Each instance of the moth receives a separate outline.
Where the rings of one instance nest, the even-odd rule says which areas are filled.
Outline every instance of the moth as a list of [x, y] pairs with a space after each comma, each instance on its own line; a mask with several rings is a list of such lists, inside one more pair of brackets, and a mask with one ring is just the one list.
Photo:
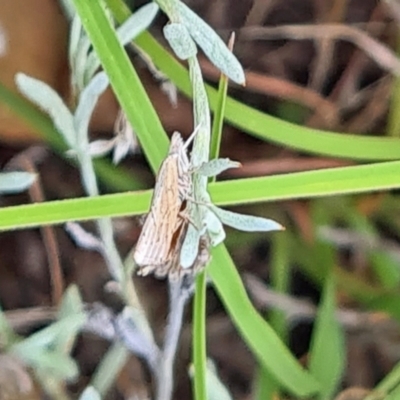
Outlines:
[[133, 255], [135, 263], [139, 268], [138, 274], [145, 275], [153, 271], [165, 271], [176, 257], [176, 249], [179, 245], [186, 229], [187, 224], [182, 216], [192, 184], [189, 159], [187, 153], [187, 147], [197, 131], [196, 129], [185, 144], [179, 132], [174, 132], [167, 157], [163, 162], [157, 175], [150, 210], [146, 218]]

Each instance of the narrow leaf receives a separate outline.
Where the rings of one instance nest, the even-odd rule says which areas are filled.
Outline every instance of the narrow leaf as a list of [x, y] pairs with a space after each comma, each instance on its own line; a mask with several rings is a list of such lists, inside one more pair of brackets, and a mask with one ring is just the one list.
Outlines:
[[74, 120], [76, 131], [79, 136], [77, 145], [82, 144], [83, 138], [87, 138], [88, 132], [88, 128], [91, 116], [95, 107], [100, 96], [105, 90], [109, 83], [108, 76], [103, 72], [101, 72], [94, 76], [94, 77], [81, 93], [80, 100], [76, 110]]
[[135, 38], [141, 33], [148, 28], [153, 21], [159, 9], [158, 5], [154, 2], [145, 5], [140, 8], [125, 21], [117, 30], [117, 35], [120, 41], [123, 45], [127, 44]]
[[204, 176], [211, 177], [215, 176], [230, 168], [237, 168], [241, 166], [240, 162], [233, 161], [228, 158], [217, 158], [219, 159], [214, 159], [202, 164], [196, 172]]
[[101, 400], [101, 398], [98, 392], [91, 386], [88, 386], [83, 392], [79, 398], [79, 400]]
[[189, 224], [184, 241], [181, 248], [180, 259], [180, 263], [182, 268], [190, 268], [193, 264], [196, 258], [198, 251], [200, 239], [200, 233], [198, 229], [191, 224]]
[[[83, 303], [79, 291], [78, 287], [75, 285], [70, 285], [65, 292], [62, 301], [58, 314], [58, 320], [61, 321], [65, 318], [73, 317], [77, 315], [83, 315]], [[61, 352], [68, 353], [71, 349], [78, 334], [81, 327], [81, 323], [77, 323], [58, 333], [54, 341], [53, 347]]]
[[207, 384], [208, 400], [231, 400], [233, 399], [226, 387], [221, 381], [217, 373], [216, 367], [212, 361], [209, 358], [207, 361], [207, 367], [206, 376]]
[[182, 1], [177, 2], [182, 22], [187, 28], [194, 40], [201, 48], [213, 64], [223, 72], [230, 79], [235, 82], [243, 85], [245, 82], [245, 77], [243, 69], [241, 65], [237, 59], [227, 47], [220, 37], [216, 34], [214, 30], [187, 6]]
[[18, 193], [23, 191], [29, 188], [36, 179], [36, 175], [32, 173], [26, 172], [4, 172], [0, 174], [0, 194], [14, 193]]
[[322, 389], [319, 399], [331, 399], [339, 384], [345, 365], [345, 352], [343, 332], [339, 323], [336, 318], [335, 312], [336, 308], [335, 303], [335, 284], [333, 274], [329, 274], [326, 279], [322, 301], [318, 311], [312, 339], [310, 355], [310, 371], [315, 378], [321, 383]]
[[69, 59], [71, 64], [74, 64], [74, 61], [78, 50], [78, 46], [81, 38], [82, 32], [82, 24], [81, 24], [79, 16], [75, 14], [72, 20], [71, 29], [70, 27], [69, 46]]
[[52, 324], [49, 326], [31, 335], [27, 338], [17, 343], [12, 346], [12, 351], [21, 354], [32, 352], [38, 349], [47, 348], [54, 346], [61, 334], [62, 336], [67, 335], [65, 334], [75, 335], [77, 329], [83, 325], [85, 318], [83, 314], [75, 314], [77, 315], [70, 316]]
[[244, 340], [258, 360], [281, 386], [296, 396], [301, 397], [309, 397], [320, 389], [315, 378], [305, 371], [265, 320], [255, 309], [251, 303], [238, 273], [227, 251], [224, 246], [218, 246], [213, 252], [213, 259], [207, 270], [215, 288], [233, 322]]
[[193, 57], [197, 54], [197, 49], [196, 45], [190, 35], [185, 25], [178, 23], [170, 23], [163, 28], [164, 35], [177, 57], [183, 60], [187, 60], [188, 58]]
[[13, 331], [13, 330], [6, 317], [3, 310], [2, 310], [0, 306], [0, 342], [2, 345], [2, 347], [7, 347], [17, 340], [17, 336]]
[[103, 244], [99, 238], [90, 232], [86, 231], [80, 224], [73, 222], [68, 222], [65, 227], [66, 232], [70, 235], [72, 239], [76, 244], [78, 246], [84, 249], [89, 250], [93, 250], [101, 252], [103, 249]]
[[41, 374], [47, 375], [58, 380], [71, 380], [77, 377], [79, 372], [76, 362], [69, 356], [55, 351], [41, 350], [43, 351], [36, 351], [23, 353], [19, 353], [19, 357], [35, 370], [36, 370]]
[[107, 140], [102, 139], [96, 140], [90, 143], [89, 146], [89, 150], [88, 150], [92, 158], [102, 157], [106, 155], [112, 151], [116, 144], [116, 139], [114, 136], [114, 138]]
[[[154, 2], [152, 2], [140, 8], [133, 14], [116, 30], [117, 36], [121, 44], [125, 46], [134, 39], [141, 33], [148, 28], [153, 21], [159, 9], [158, 5]], [[100, 66], [100, 62], [96, 52], [92, 51], [89, 55], [85, 69], [87, 70], [86, 77], [89, 78], [93, 75]]]
[[248, 215], [240, 214], [222, 209], [211, 204], [210, 203], [210, 208], [217, 216], [221, 221], [223, 223], [234, 228], [242, 231], [253, 232], [263, 232], [277, 230], [282, 230], [285, 228], [278, 223], [270, 219]]
[[221, 243], [225, 240], [226, 234], [220, 219], [216, 216], [214, 212], [207, 208], [204, 215], [204, 221], [206, 225], [208, 234], [211, 240], [211, 245], [214, 247]]
[[45, 83], [37, 79], [28, 76], [22, 73], [16, 73], [16, 83], [19, 89], [26, 97], [37, 105], [46, 112], [47, 112], [58, 130], [63, 134], [65, 140], [71, 148], [75, 148], [75, 129], [72, 114], [56, 91]]

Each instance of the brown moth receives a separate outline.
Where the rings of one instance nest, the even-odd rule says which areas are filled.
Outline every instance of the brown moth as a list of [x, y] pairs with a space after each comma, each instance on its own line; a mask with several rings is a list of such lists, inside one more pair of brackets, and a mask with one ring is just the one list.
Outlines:
[[190, 163], [187, 154], [187, 146], [196, 132], [185, 144], [179, 132], [174, 132], [167, 157], [163, 162], [157, 176], [150, 210], [147, 216], [133, 255], [135, 263], [139, 268], [139, 274], [144, 275], [154, 271], [167, 269], [176, 254], [176, 246], [180, 243], [186, 224], [181, 214], [185, 207], [187, 198], [191, 188], [191, 180]]

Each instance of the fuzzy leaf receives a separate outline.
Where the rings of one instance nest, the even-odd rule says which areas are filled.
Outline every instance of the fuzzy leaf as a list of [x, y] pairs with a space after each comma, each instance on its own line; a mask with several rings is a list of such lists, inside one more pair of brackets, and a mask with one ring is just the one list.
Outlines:
[[80, 224], [73, 222], [69, 222], [65, 225], [65, 229], [77, 246], [87, 250], [92, 250], [100, 252], [104, 251], [103, 250], [103, 244], [100, 239], [90, 232], [86, 231]]
[[178, 23], [170, 23], [164, 27], [163, 31], [164, 35], [177, 57], [183, 60], [193, 57], [197, 54], [197, 49], [196, 45], [192, 39], [185, 25]]
[[21, 354], [33, 352], [39, 349], [48, 348], [55, 345], [60, 336], [65, 337], [66, 333], [73, 337], [79, 328], [83, 325], [86, 317], [82, 314], [76, 314], [53, 323], [49, 326], [31, 335], [22, 341], [17, 343], [12, 346], [12, 350], [17, 353]]
[[105, 156], [106, 155], [112, 151], [116, 144], [116, 138], [113, 138], [108, 140], [102, 139], [96, 140], [92, 142], [90, 142], [89, 147], [89, 153], [92, 158], [96, 158]]
[[204, 221], [206, 225], [208, 234], [211, 240], [211, 245], [214, 247], [221, 243], [225, 240], [226, 235], [222, 224], [220, 219], [208, 208], [206, 208], [204, 216]]
[[233, 161], [228, 158], [217, 158], [219, 159], [214, 159], [202, 164], [196, 172], [204, 176], [211, 177], [215, 176], [228, 169], [233, 168], [237, 168], [241, 166], [240, 162]]
[[47, 113], [48, 113], [54, 124], [63, 136], [69, 147], [74, 148], [76, 140], [74, 123], [72, 114], [56, 91], [45, 83], [37, 79], [28, 76], [22, 73], [16, 73], [16, 83], [19, 89], [26, 97], [37, 105]]
[[209, 400], [231, 400], [233, 399], [226, 387], [221, 381], [217, 373], [217, 369], [216, 369], [215, 365], [211, 359], [208, 359], [207, 362], [206, 381], [207, 379], [207, 391]]
[[[333, 398], [336, 391], [340, 384], [346, 362], [346, 349], [343, 330], [335, 315], [336, 309], [336, 284], [333, 272], [326, 276], [321, 303], [318, 309], [317, 317], [314, 326], [310, 348], [309, 363], [309, 368], [311, 373], [320, 383], [323, 389], [317, 399], [324, 400]], [[325, 362], [329, 359], [329, 363]]]
[[115, 143], [113, 155], [113, 163], [118, 164], [122, 159], [126, 157], [129, 152], [135, 152], [139, 147], [137, 138], [135, 134], [131, 125], [127, 119], [125, 113], [121, 111], [118, 116], [114, 127], [114, 131], [116, 135], [115, 139]]
[[76, 13], [73, 18], [70, 30], [69, 43], [69, 58], [71, 65], [75, 64], [75, 60], [78, 50], [78, 48], [82, 34], [83, 28], [79, 17]]
[[210, 204], [210, 208], [221, 221], [224, 224], [230, 226], [234, 228], [242, 231], [253, 232], [263, 232], [277, 230], [282, 230], [285, 228], [278, 223], [270, 219], [248, 215], [241, 214], [225, 210]]
[[204, 52], [213, 64], [218, 68], [231, 80], [239, 84], [244, 85], [245, 81], [245, 77], [243, 69], [241, 65], [237, 59], [227, 47], [220, 37], [216, 34], [214, 30], [187, 6], [182, 2], [178, 0], [177, 4], [181, 17], [181, 21], [186, 27], [194, 40]]
[[141, 33], [148, 28], [153, 21], [159, 9], [158, 5], [154, 1], [145, 5], [140, 8], [125, 21], [117, 30], [117, 35], [121, 43], [125, 45], [129, 43]]
[[83, 392], [79, 398], [79, 400], [101, 400], [101, 398], [98, 392], [91, 386], [88, 386]]
[[189, 224], [184, 241], [181, 248], [180, 259], [180, 263], [182, 268], [190, 268], [193, 264], [197, 256], [199, 247], [200, 237], [201, 235], [199, 230], [191, 224]]
[[[78, 287], [75, 285], [70, 285], [65, 292], [63, 296], [60, 308], [57, 317], [60, 322], [65, 318], [77, 315], [83, 315], [84, 309], [82, 300], [79, 291]], [[72, 329], [67, 329], [59, 333], [56, 338], [52, 347], [62, 352], [66, 353], [70, 351], [74, 343], [75, 339], [78, 334], [81, 327], [81, 324], [75, 324], [75, 331]]]
[[23, 191], [29, 188], [36, 179], [36, 174], [31, 173], [27, 172], [4, 172], [0, 174], [0, 194], [14, 193], [18, 193]]
[[[158, 5], [154, 2], [145, 5], [140, 8], [125, 21], [117, 30], [117, 36], [122, 45], [126, 45], [137, 37], [141, 33], [148, 28], [153, 21], [159, 9]], [[85, 67], [86, 73], [85, 75], [86, 79], [90, 79], [100, 67], [100, 62], [96, 53], [93, 50], [89, 55]]]
[[5, 348], [9, 346], [17, 340], [17, 337], [7, 319], [4, 312], [0, 306], [0, 342], [3, 348]]
[[76, 362], [71, 357], [60, 352], [42, 349], [36, 349], [32, 351], [24, 353], [19, 353], [18, 357], [31, 367], [35, 372], [39, 372], [42, 376], [45, 375], [58, 380], [71, 380], [77, 378], [79, 371]]
[[88, 128], [91, 116], [98, 100], [100, 96], [106, 89], [109, 83], [108, 77], [104, 72], [100, 72], [93, 78], [85, 89], [81, 92], [80, 100], [75, 113], [75, 125], [78, 137], [78, 145], [82, 144], [83, 138], [87, 138], [88, 132]]
[[173, 84], [170, 80], [166, 79], [166, 80], [161, 81], [160, 87], [162, 92], [166, 94], [167, 96], [169, 101], [173, 107], [173, 108], [177, 108], [178, 104], [178, 92], [177, 88], [174, 83]]
[[128, 138], [121, 135], [116, 138], [113, 155], [113, 164], [116, 165], [120, 163], [129, 153], [130, 152], [134, 150], [134, 137]]

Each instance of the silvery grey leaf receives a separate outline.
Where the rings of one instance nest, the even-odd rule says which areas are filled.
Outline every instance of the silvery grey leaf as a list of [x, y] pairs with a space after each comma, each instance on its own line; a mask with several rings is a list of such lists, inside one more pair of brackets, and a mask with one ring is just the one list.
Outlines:
[[114, 128], [114, 131], [116, 135], [115, 140], [114, 152], [113, 157], [113, 163], [118, 164], [129, 152], [134, 153], [139, 147], [138, 141], [132, 127], [126, 117], [125, 113], [121, 109], [117, 117]]
[[96, 74], [90, 82], [84, 89], [81, 94], [78, 106], [75, 112], [74, 120], [78, 139], [78, 145], [86, 142], [88, 133], [88, 128], [91, 116], [100, 96], [106, 89], [109, 83], [108, 78], [104, 71]]
[[81, 91], [85, 86], [85, 83], [90, 81], [97, 71], [99, 70], [100, 66], [100, 62], [97, 55], [95, 51], [91, 51], [87, 56], [84, 65], [82, 66], [84, 70], [82, 77], [81, 83], [79, 87]]
[[173, 82], [167, 79], [161, 82], [161, 88], [162, 92], [166, 94], [169, 100], [173, 107], [173, 108], [177, 108], [178, 100], [178, 93], [177, 88]]
[[194, 40], [204, 52], [210, 60], [218, 69], [230, 79], [235, 82], [242, 85], [245, 83], [245, 77], [243, 69], [241, 65], [237, 59], [227, 47], [220, 37], [216, 34], [214, 30], [187, 6], [183, 2], [180, 1], [176, 3], [181, 17], [181, 21], [187, 28]]
[[228, 391], [226, 387], [222, 382], [219, 377], [214, 363], [211, 359], [207, 359], [206, 379], [208, 399], [211, 400], [231, 400], [233, 399], [231, 395]]
[[74, 315], [66, 317], [32, 334], [28, 337], [21, 341], [17, 342], [12, 345], [10, 350], [15, 354], [28, 354], [37, 350], [51, 347], [57, 340], [60, 335], [64, 336], [69, 333], [71, 336], [75, 336], [77, 331], [82, 327], [85, 321], [85, 317], [83, 313], [79, 313]]
[[[83, 303], [79, 291], [78, 287], [75, 285], [70, 285], [67, 289], [63, 295], [62, 301], [57, 314], [57, 320], [62, 320], [65, 318], [79, 314], [83, 314]], [[52, 345], [52, 349], [64, 353], [69, 353], [73, 346], [77, 335], [81, 327], [77, 326], [75, 332], [68, 330], [59, 333], [54, 341]]]
[[186, 26], [180, 23], [170, 23], [164, 27], [163, 30], [164, 35], [177, 57], [183, 60], [193, 57], [197, 54], [197, 49], [196, 45], [192, 39]]
[[31, 352], [19, 353], [18, 357], [34, 371], [36, 376], [41, 377], [46, 376], [46, 381], [55, 379], [58, 380], [71, 380], [76, 379], [79, 373], [78, 367], [75, 361], [69, 355], [49, 349], [33, 349]]
[[[141, 33], [147, 29], [153, 21], [159, 9], [158, 5], [154, 1], [141, 7], [124, 22], [116, 31], [120, 43], [124, 46], [126, 45], [134, 39]], [[100, 66], [100, 62], [96, 53], [92, 51], [89, 56], [85, 67], [86, 71], [85, 75], [86, 79], [90, 79]]]
[[185, 269], [190, 268], [194, 263], [198, 253], [200, 238], [201, 234], [199, 230], [191, 224], [189, 224], [186, 234], [185, 238], [182, 245], [180, 255], [180, 263], [182, 268]]
[[28, 76], [22, 73], [17, 73], [15, 80], [19, 89], [26, 97], [39, 106], [43, 110], [48, 113], [54, 124], [59, 131], [63, 136], [70, 148], [75, 148], [76, 139], [75, 128], [72, 114], [56, 91], [45, 83], [37, 79]]
[[208, 208], [204, 207], [205, 211], [204, 216], [204, 221], [206, 225], [207, 232], [209, 236], [211, 241], [211, 245], [214, 247], [221, 243], [225, 240], [226, 234], [222, 224], [219, 218]]
[[103, 245], [100, 239], [91, 233], [85, 230], [80, 224], [73, 222], [69, 222], [65, 224], [65, 229], [72, 239], [76, 244], [78, 246], [84, 249], [97, 251], [102, 252], [103, 250]]
[[[120, 135], [116, 137], [116, 142], [114, 147], [113, 158], [113, 164], [117, 165], [123, 159], [131, 152], [133, 152], [134, 148], [136, 147], [134, 143], [134, 137], [132, 136], [129, 138]], [[125, 140], [128, 139], [130, 140]]]
[[63, 296], [62, 301], [57, 314], [57, 318], [60, 319], [79, 313], [83, 311], [83, 304], [81, 296], [77, 285], [71, 284], [64, 293]]
[[69, 20], [71, 20], [75, 14], [76, 12], [71, 0], [61, 0], [61, 2], [60, 2], [64, 11], [64, 12]]
[[111, 341], [116, 339], [115, 325], [114, 323], [116, 316], [109, 308], [100, 303], [96, 302], [89, 307], [87, 307], [86, 313], [86, 321], [82, 329], [83, 331], [88, 332], [94, 333], [98, 336]]
[[4, 172], [0, 174], [0, 194], [17, 193], [21, 192], [29, 188], [36, 179], [36, 174], [31, 173], [27, 172]]
[[[232, 397], [225, 386], [220, 379], [218, 375], [217, 370], [213, 361], [208, 357], [206, 365], [206, 378], [207, 396], [208, 400], [232, 400]], [[189, 375], [193, 380], [194, 374], [194, 369], [192, 365], [189, 370]]]
[[[218, 376], [216, 367], [213, 361], [209, 358], [207, 358], [206, 369], [206, 377], [207, 399], [210, 400], [232, 400], [232, 397]], [[189, 377], [193, 380], [195, 373], [194, 367], [192, 364], [189, 369]]]
[[94, 141], [89, 143], [89, 154], [90, 154], [92, 158], [96, 158], [104, 156], [111, 152], [114, 147], [115, 147], [116, 143], [116, 137], [113, 138], [108, 140], [102, 140], [102, 139]]
[[147, 324], [142, 324], [143, 316], [139, 316], [137, 312], [131, 307], [125, 307], [123, 311], [116, 317], [115, 324], [116, 335], [123, 341], [127, 348], [135, 354], [145, 358], [148, 363], [153, 367], [154, 367], [158, 359], [160, 351], [153, 338], [152, 333]]
[[101, 400], [100, 394], [97, 392], [93, 386], [88, 386], [83, 392], [79, 398], [79, 400]]
[[82, 35], [83, 28], [79, 17], [76, 13], [73, 18], [70, 30], [69, 41], [69, 59], [71, 67], [74, 63], [73, 60], [75, 60], [77, 54], [78, 48], [79, 43]]
[[80, 18], [77, 14], [74, 19], [78, 25], [76, 29], [80, 29], [78, 41], [75, 46], [75, 49], [71, 49], [70, 52], [70, 56], [69, 60], [71, 69], [71, 82], [73, 90], [73, 93], [77, 98], [86, 85], [90, 80], [94, 74], [95, 70], [92, 72], [94, 73], [87, 78], [86, 79], [90, 53], [89, 52], [91, 43], [85, 33], [81, 24]]
[[270, 219], [248, 215], [241, 214], [225, 210], [210, 204], [209, 207], [221, 221], [224, 224], [230, 226], [234, 228], [242, 231], [253, 232], [263, 232], [277, 230], [283, 230], [284, 228], [282, 225]]
[[125, 21], [117, 30], [117, 35], [121, 44], [125, 46], [135, 38], [141, 33], [148, 28], [153, 21], [159, 9], [158, 5], [154, 1], [145, 5], [140, 8]]
[[228, 158], [217, 158], [219, 159], [214, 159], [202, 164], [196, 172], [204, 176], [211, 177], [215, 176], [228, 169], [233, 168], [237, 168], [241, 166], [240, 162], [233, 161]]

